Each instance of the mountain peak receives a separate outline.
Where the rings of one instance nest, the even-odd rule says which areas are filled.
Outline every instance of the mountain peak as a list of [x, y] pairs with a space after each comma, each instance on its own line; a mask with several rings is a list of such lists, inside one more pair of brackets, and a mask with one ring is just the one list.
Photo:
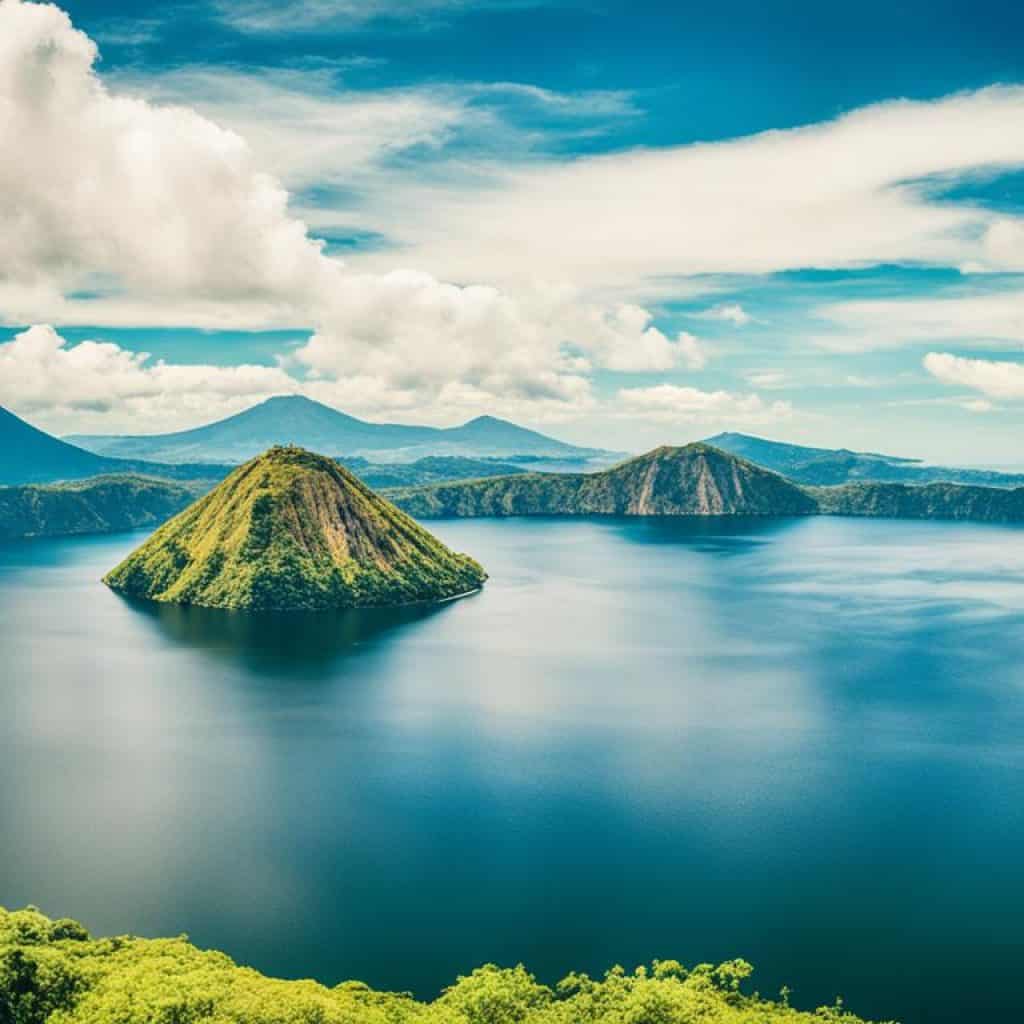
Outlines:
[[370, 456], [378, 452], [389, 452], [388, 461], [407, 461], [427, 455], [460, 455], [470, 457], [527, 455], [581, 458], [596, 454], [486, 414], [460, 426], [448, 428], [361, 420], [301, 394], [281, 394], [219, 421], [199, 427], [164, 435], [110, 436], [80, 435], [70, 440], [99, 455], [167, 462], [225, 462], [239, 464], [276, 444], [291, 442], [334, 456]]
[[469, 556], [458, 555], [332, 460], [294, 445], [277, 445], [240, 467], [209, 494], [172, 519], [104, 579], [109, 586], [128, 595], [162, 602], [254, 610], [315, 610], [364, 606], [390, 606], [450, 598], [479, 588], [487, 575]]
[[441, 516], [534, 515], [697, 516], [740, 515], [801, 515], [815, 512], [816, 502], [795, 484], [776, 473], [710, 445], [698, 442], [682, 446], [664, 446], [600, 472], [585, 474], [529, 474], [422, 487], [398, 495], [399, 504], [418, 517]]
[[488, 414], [483, 414], [467, 421], [463, 426], [488, 425], [516, 426], [509, 421]]
[[270, 396], [258, 405], [263, 406], [313, 406], [323, 408], [329, 408], [321, 403], [297, 393]]

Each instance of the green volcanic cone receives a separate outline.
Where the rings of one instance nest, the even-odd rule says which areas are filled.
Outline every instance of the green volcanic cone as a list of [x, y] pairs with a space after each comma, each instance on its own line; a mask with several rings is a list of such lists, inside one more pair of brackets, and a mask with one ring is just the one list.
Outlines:
[[328, 458], [291, 446], [274, 448], [238, 468], [212, 492], [169, 521], [103, 580], [115, 591], [149, 600], [222, 608], [264, 610], [306, 610], [406, 604], [450, 598], [479, 588], [487, 575], [469, 556], [454, 553], [405, 514]]

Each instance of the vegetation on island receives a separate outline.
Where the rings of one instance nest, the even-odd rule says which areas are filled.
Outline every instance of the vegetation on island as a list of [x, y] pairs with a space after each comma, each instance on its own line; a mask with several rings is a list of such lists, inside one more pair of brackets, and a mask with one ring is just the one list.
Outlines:
[[221, 608], [263, 610], [319, 610], [367, 606], [389, 606], [451, 598], [479, 588], [487, 575], [469, 556], [454, 553], [414, 521], [334, 461], [293, 446], [277, 447], [241, 466], [211, 492], [163, 526], [104, 579], [109, 586], [128, 595], [158, 601]]
[[342, 458], [337, 460], [374, 490], [427, 485], [435, 483], [498, 476], [516, 475], [526, 472], [524, 468], [509, 462], [480, 458], [471, 458], [456, 456], [427, 456], [410, 462], [392, 463], [377, 463], [360, 457]]
[[816, 501], [801, 488], [775, 473], [699, 442], [681, 448], [662, 447], [598, 473], [582, 474], [536, 473], [397, 491], [389, 495], [398, 505], [418, 518], [453, 516], [524, 515], [640, 515], [661, 516], [708, 515], [812, 515], [817, 509]]
[[726, 432], [707, 439], [705, 443], [773, 470], [798, 483], [813, 486], [835, 486], [847, 483], [868, 482], [900, 483], [917, 485], [940, 482], [989, 487], [1011, 488], [1024, 486], [1024, 474], [977, 468], [958, 468], [928, 464], [916, 459], [869, 452], [858, 452], [847, 449], [826, 449], [778, 442], [743, 434]]
[[1024, 522], [1024, 486], [1013, 489], [948, 483], [934, 483], [921, 485], [866, 483], [857, 483], [833, 487], [806, 488], [817, 502], [821, 514], [894, 518], [967, 520], [985, 522]]
[[185, 938], [147, 939], [128, 936], [93, 940], [79, 923], [69, 919], [51, 920], [33, 908], [12, 912], [0, 909], [0, 1021], [4, 1024], [491, 1024], [865, 1024], [838, 1004], [807, 1013], [789, 1006], [785, 991], [777, 1002], [744, 993], [752, 968], [744, 960], [685, 968], [671, 959], [629, 972], [613, 967], [601, 980], [574, 973], [552, 988], [541, 984], [521, 966], [505, 969], [488, 964], [459, 979], [432, 1002], [421, 1002], [406, 994], [375, 991], [352, 980], [330, 988], [311, 980], [291, 981], [273, 979], [236, 964], [224, 953], [198, 949]]
[[536, 473], [389, 491], [389, 498], [416, 518], [528, 515], [640, 515], [659, 516], [768, 515], [773, 516], [828, 515], [967, 520], [989, 522], [1024, 522], [1024, 488], [1013, 489], [937, 483], [916, 486], [897, 483], [860, 483], [831, 487], [807, 487], [749, 461], [701, 442], [679, 448], [663, 447], [599, 473], [583, 474]]
[[114, 532], [159, 524], [188, 505], [195, 497], [194, 490], [182, 484], [131, 475], [117, 475], [59, 484], [0, 487], [0, 539], [7, 539]]

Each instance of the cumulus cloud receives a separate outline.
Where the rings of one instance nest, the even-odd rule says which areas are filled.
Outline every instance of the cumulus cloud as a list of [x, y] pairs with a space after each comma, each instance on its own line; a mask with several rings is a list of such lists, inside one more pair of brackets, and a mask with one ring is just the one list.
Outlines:
[[705, 391], [692, 387], [664, 383], [649, 387], [623, 388], [618, 391], [618, 406], [624, 413], [664, 423], [712, 423], [755, 424], [775, 423], [793, 417], [792, 403], [785, 401], [766, 402], [756, 394], [739, 394], [723, 390]]
[[184, 108], [163, 108], [108, 93], [92, 70], [96, 47], [57, 7], [2, 0], [0, 7], [0, 135], [4, 156], [0, 164], [0, 269], [5, 283], [54, 286], [66, 291], [111, 283], [163, 295], [213, 296], [228, 301], [257, 296], [288, 304], [328, 285], [337, 272], [306, 233], [304, 225], [287, 214], [287, 195], [272, 178], [259, 172], [243, 139]]
[[778, 370], [755, 370], [746, 374], [745, 378], [752, 386], [768, 390], [775, 390], [785, 388], [788, 382], [786, 374]]
[[744, 326], [752, 322], [753, 318], [740, 304], [732, 303], [726, 303], [714, 306], [696, 315], [703, 319], [723, 321], [731, 323], [737, 326]]
[[[184, 106], [159, 104], [111, 93], [95, 73], [96, 47], [56, 6], [0, 0], [0, 304], [0, 318], [8, 323], [47, 322], [311, 327], [313, 334], [294, 359], [319, 387], [345, 393], [352, 379], [390, 406], [416, 392], [419, 406], [451, 401], [480, 408], [504, 402], [582, 408], [590, 401], [589, 373], [598, 366], [627, 372], [694, 364], [696, 348], [686, 337], [672, 342], [652, 324], [650, 314], [638, 307], [598, 305], [572, 287], [535, 287], [513, 294], [491, 287], [450, 285], [424, 272], [355, 273], [328, 255], [290, 210], [288, 192], [263, 167], [244, 138]], [[369, 142], [372, 151], [443, 133], [448, 112], [438, 107], [417, 127], [423, 107], [396, 101], [392, 129]], [[344, 113], [328, 113], [322, 104], [296, 110], [325, 135], [336, 135]], [[273, 131], [254, 114], [246, 127], [262, 138]], [[259, 100], [259, 86], [240, 78], [231, 88], [254, 88]], [[167, 370], [151, 367], [147, 379], [167, 378]], [[368, 159], [366, 150], [347, 154], [356, 163]], [[65, 362], [40, 364], [47, 371]]]
[[859, 300], [833, 303], [817, 307], [814, 312], [817, 318], [827, 321], [837, 329], [816, 339], [820, 347], [837, 352], [858, 352], [934, 342], [940, 340], [956, 340], [989, 347], [998, 346], [1017, 347], [1024, 339], [1024, 292], [1018, 287], [1003, 290], [928, 296], [924, 298]]
[[[1024, 364], [1012, 362], [960, 357], [949, 353], [930, 352], [924, 357], [923, 364], [928, 373], [944, 383], [967, 388], [995, 399], [1024, 399]], [[984, 407], [985, 403], [972, 402], [973, 411], [987, 411], [991, 406]]]
[[72, 347], [49, 325], [35, 325], [0, 346], [0, 405], [11, 407], [25, 414], [48, 413], [54, 422], [68, 418], [78, 427], [89, 422], [91, 414], [102, 414], [102, 423], [111, 422], [107, 414], [114, 413], [114, 421], [128, 428], [136, 414], [145, 411], [147, 428], [178, 427], [185, 420], [229, 414], [275, 394], [298, 391], [301, 385], [280, 368], [254, 365], [219, 366], [201, 365], [177, 365], [152, 360], [146, 353], [133, 353], [108, 342], [86, 340]]

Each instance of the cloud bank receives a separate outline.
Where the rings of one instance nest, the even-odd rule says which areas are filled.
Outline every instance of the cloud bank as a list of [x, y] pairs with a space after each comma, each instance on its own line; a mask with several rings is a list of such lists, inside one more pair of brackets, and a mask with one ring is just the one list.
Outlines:
[[[312, 337], [294, 358], [320, 390], [375, 395], [384, 406], [470, 410], [585, 408], [591, 401], [591, 374], [602, 368], [628, 372], [698, 365], [696, 347], [688, 336], [672, 341], [651, 324], [651, 314], [630, 304], [594, 304], [572, 287], [535, 287], [512, 294], [492, 287], [451, 285], [419, 270], [355, 273], [327, 254], [289, 207], [289, 196], [277, 179], [262, 170], [246, 140], [187, 107], [163, 105], [111, 93], [95, 73], [96, 47], [57, 7], [0, 0], [0, 260], [0, 313], [6, 322], [112, 322], [311, 327]], [[392, 108], [394, 136], [408, 142], [409, 125], [424, 112], [414, 104]], [[338, 122], [313, 119], [313, 128], [332, 139], [331, 159], [338, 160]], [[425, 140], [444, 128], [446, 111], [440, 106], [420, 129]], [[356, 123], [350, 149], [365, 134]], [[363, 151], [348, 154], [354, 163], [367, 159]]]
[[[744, 341], [766, 326], [732, 300], [687, 315], [707, 322], [710, 340], [670, 327], [672, 302], [721, 289], [722, 278], [813, 268], [856, 268], [892, 263], [960, 268], [965, 274], [1024, 270], [1024, 219], [942, 195], [952, 181], [1024, 166], [1024, 88], [996, 87], [928, 102], [895, 101], [856, 110], [827, 123], [722, 142], [569, 157], [523, 145], [519, 154], [447, 146], [461, 132], [504, 128], [497, 102], [532, 104], [564, 118], [633, 116], [628, 96], [596, 93], [568, 97], [512, 82], [347, 95], [309, 69], [256, 76], [233, 70], [183, 69], [150, 81], [147, 100], [112, 89], [96, 73], [97, 48], [57, 6], [0, 0], [0, 322], [20, 328], [27, 324], [301, 329], [310, 337], [278, 365], [195, 368], [159, 363], [100, 340], [72, 347], [42, 326], [4, 346], [7, 402], [21, 408], [101, 408], [103, 374], [112, 382], [107, 404], [171, 421], [291, 388], [361, 411], [443, 422], [484, 411], [542, 421], [571, 418], [600, 408], [611, 392], [625, 414], [659, 420], [730, 416], [738, 422], [773, 422], [793, 414], [790, 405], [714, 384], [702, 389], [685, 375], [720, 370], [730, 356], [722, 331]], [[842, 352], [953, 340], [1012, 348], [1024, 340], [1019, 291], [940, 299], [844, 302], [814, 310], [828, 329], [821, 344]], [[379, 232], [383, 245], [342, 262], [317, 240], [299, 208], [316, 215], [316, 227]], [[955, 373], [986, 395], [1013, 372], [979, 368], [983, 361], [937, 354], [928, 372], [944, 382]], [[358, 190], [357, 207], [330, 214], [303, 195], [298, 205], [288, 188]], [[246, 16], [273, 31], [274, 5], [248, 4]], [[779, 390], [790, 378], [774, 372], [746, 377], [755, 387]], [[621, 374], [658, 374], [665, 382], [624, 387]], [[424, 163], [392, 157], [414, 152], [434, 155]], [[363, 7], [332, 5], [351, 21]], [[376, 5], [373, 18], [395, 13], [391, 3]], [[203, 96], [202, 112], [184, 102], [192, 94]]]
[[952, 354], [932, 352], [926, 355], [923, 361], [924, 368], [934, 377], [946, 384], [964, 387], [995, 399], [1024, 399], [1024, 364], [1011, 362], [959, 357]]

